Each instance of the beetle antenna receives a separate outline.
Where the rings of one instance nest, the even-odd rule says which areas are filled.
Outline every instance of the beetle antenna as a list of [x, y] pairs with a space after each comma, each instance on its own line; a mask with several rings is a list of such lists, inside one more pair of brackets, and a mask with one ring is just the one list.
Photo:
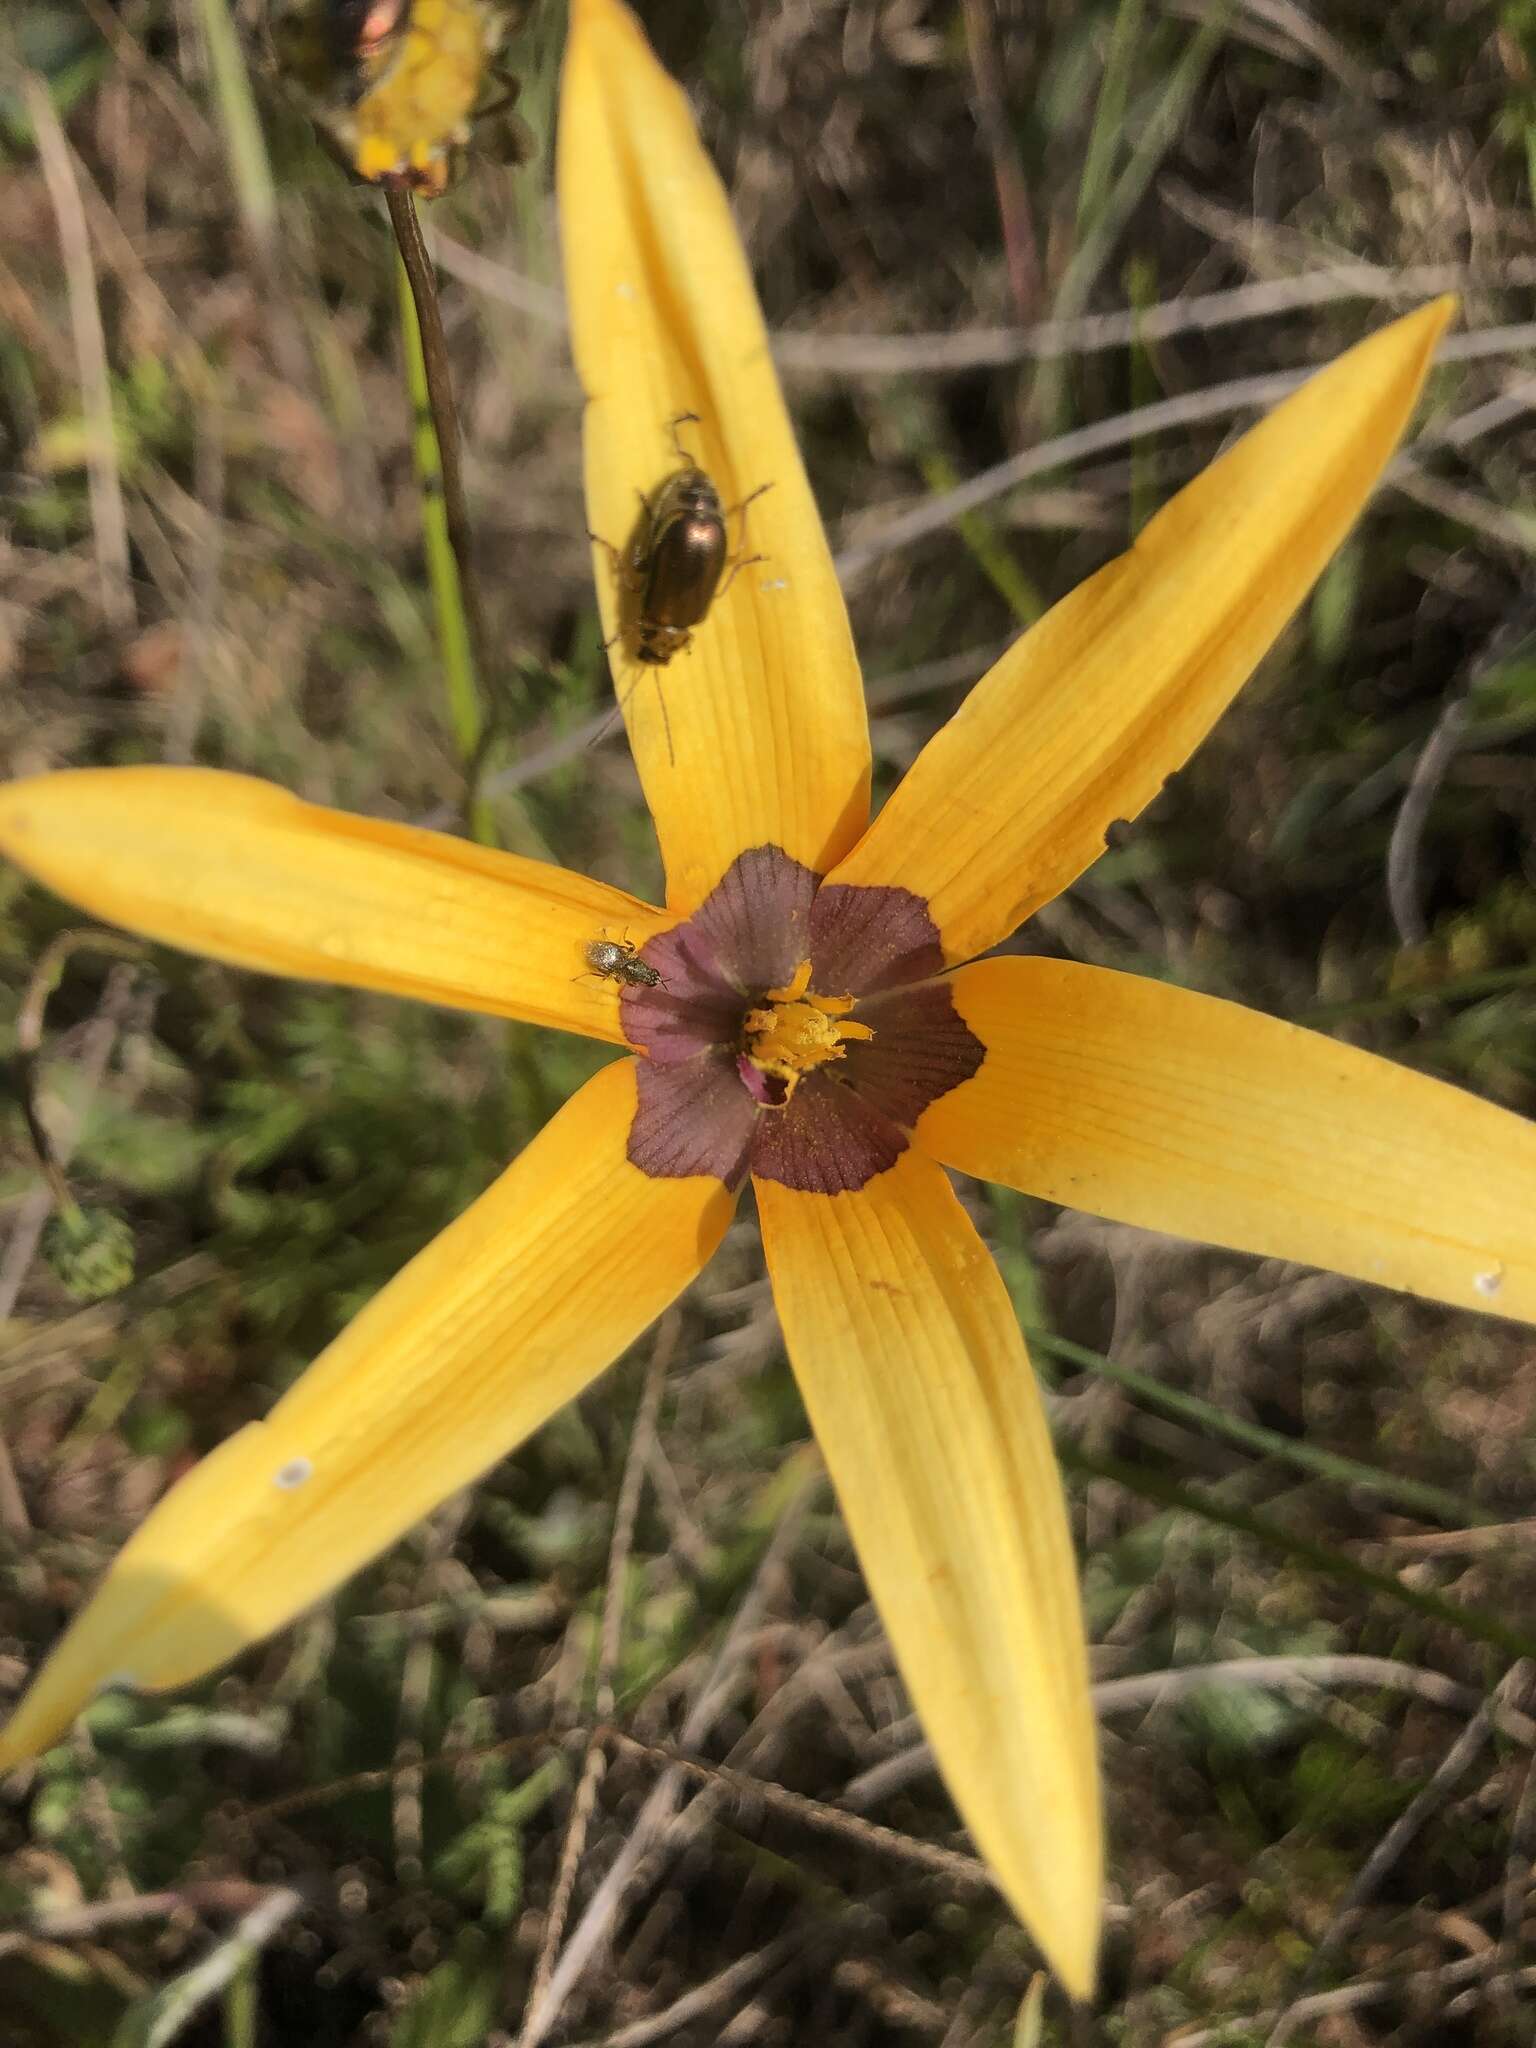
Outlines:
[[[658, 700], [661, 709], [668, 752], [669, 765], [675, 768], [676, 762], [669, 715], [659, 672], [655, 677]], [[645, 677], [643, 672], [635, 675], [625, 692], [621, 695], [615, 708], [615, 717], [623, 714]]]
[[659, 702], [662, 714], [669, 759], [669, 765], [676, 769], [675, 753], [670, 725], [670, 718], [659, 673], [655, 679]]
[[606, 738], [620, 720], [622, 707], [615, 705], [592, 734], [586, 744], [589, 749], [596, 747]]
[[[645, 678], [643, 672], [635, 675], [610, 712], [587, 742], [589, 748], [596, 747], [612, 730], [622, 717], [636, 691]], [[675, 753], [668, 711], [660, 676], [655, 678], [662, 715], [670, 765], [676, 767]]]

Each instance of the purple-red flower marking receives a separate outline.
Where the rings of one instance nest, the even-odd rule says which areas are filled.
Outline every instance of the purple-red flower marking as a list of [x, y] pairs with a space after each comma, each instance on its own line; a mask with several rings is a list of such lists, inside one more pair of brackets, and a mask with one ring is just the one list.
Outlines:
[[[775, 846], [745, 851], [691, 917], [644, 946], [642, 958], [662, 975], [661, 987], [624, 990], [620, 1009], [627, 1039], [639, 1051], [638, 1106], [627, 1147], [630, 1162], [655, 1178], [711, 1173], [734, 1189], [749, 1171], [800, 1191], [827, 1194], [856, 1190], [893, 1164], [908, 1145], [907, 1130], [930, 1102], [978, 1072], [986, 1050], [954, 1009], [936, 927], [922, 898], [902, 888], [831, 885]], [[781, 1039], [793, 1039], [797, 1023], [817, 1042], [800, 1063], [775, 1057]]]

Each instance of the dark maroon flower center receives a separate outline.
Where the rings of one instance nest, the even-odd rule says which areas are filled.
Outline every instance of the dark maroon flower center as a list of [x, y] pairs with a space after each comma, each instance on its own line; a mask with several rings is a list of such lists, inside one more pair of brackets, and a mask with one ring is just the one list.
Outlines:
[[985, 1049], [954, 1009], [938, 934], [924, 899], [904, 889], [831, 885], [774, 846], [761, 846], [742, 854], [693, 916], [643, 947], [643, 959], [662, 976], [658, 987], [623, 989], [620, 1007], [627, 1038], [640, 1054], [637, 1110], [627, 1148], [631, 1162], [657, 1178], [710, 1173], [734, 1188], [748, 1171], [802, 1191], [828, 1194], [855, 1190], [892, 1165], [909, 1144], [908, 1130], [928, 1104], [978, 1071]]

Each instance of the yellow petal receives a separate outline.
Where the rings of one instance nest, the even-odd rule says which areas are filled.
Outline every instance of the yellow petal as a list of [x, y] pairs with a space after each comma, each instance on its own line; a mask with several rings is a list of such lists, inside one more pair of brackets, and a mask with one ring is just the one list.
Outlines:
[[[683, 447], [708, 471], [728, 508], [768, 484], [745, 518], [728, 521], [733, 553], [762, 556], [723, 586], [687, 650], [660, 667], [637, 663], [630, 631], [609, 650], [615, 682], [664, 854], [670, 907], [691, 912], [745, 848], [768, 842], [822, 872], [850, 848], [868, 818], [869, 750], [863, 695], [841, 594], [772, 365], [763, 321], [721, 184], [701, 146], [684, 95], [660, 67], [633, 15], [615, 0], [575, 0], [564, 71], [558, 155], [559, 202], [574, 351], [588, 401], [584, 431], [590, 529], [621, 551], [637, 532], [644, 497], [680, 466], [669, 423], [686, 411], [700, 418], [678, 430]], [[615, 562], [600, 545], [593, 556], [605, 634], [620, 626]]]
[[1091, 577], [1013, 645], [918, 759], [854, 853], [830, 878], [838, 882], [901, 885], [928, 899], [949, 961], [983, 952], [1070, 884], [1099, 854], [1113, 822], [1133, 819], [1191, 754], [1294, 612], [1357, 515], [1404, 429], [1454, 302], [1444, 298], [1378, 333], [1317, 374], [1164, 507], [1128, 552]]
[[949, 977], [957, 1009], [988, 1050], [980, 1072], [922, 1113], [916, 1141], [945, 1164], [1081, 1210], [1248, 1252], [1305, 1263], [1461, 1306], [1536, 1321], [1536, 1125], [1445, 1083], [1237, 1005], [1137, 977], [1073, 963], [1014, 957], [975, 962]]
[[418, 828], [383, 822], [308, 804], [270, 783], [218, 771], [177, 767], [69, 771], [0, 785], [0, 852], [90, 914], [193, 952], [276, 974], [353, 985], [553, 1026], [623, 1044], [616, 987], [586, 972], [585, 946], [605, 933], [640, 944], [673, 921], [626, 894], [566, 870]]
[[1032, 1371], [1002, 1279], [939, 1167], [912, 1150], [857, 1194], [807, 1195], [761, 1179], [755, 1183], [770, 1274], [791, 1360], [868, 1582], [910, 1693], [956, 1805], [1007, 1898], [1070, 1990], [1082, 1997], [1091, 1989], [1100, 1915], [1101, 1843], [1094, 1733], [1073, 1553], [1057, 1471]]
[[102, 1684], [116, 1679], [155, 1691], [191, 1680], [278, 1627], [328, 1592], [455, 1490], [469, 1483], [578, 1392], [686, 1286], [716, 1248], [734, 1201], [714, 1179], [651, 1180], [624, 1156], [636, 1098], [633, 1062], [618, 1061], [587, 1082], [495, 1185], [383, 1290], [271, 1411], [208, 1456], [165, 1496], [127, 1545], [0, 1735], [0, 1768], [49, 1745]]

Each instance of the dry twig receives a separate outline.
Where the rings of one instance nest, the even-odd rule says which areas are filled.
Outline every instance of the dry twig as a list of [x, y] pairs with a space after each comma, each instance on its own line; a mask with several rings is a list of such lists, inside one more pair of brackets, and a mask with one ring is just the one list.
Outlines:
[[[627, 1577], [635, 1525], [650, 1448], [655, 1435], [667, 1370], [676, 1352], [681, 1324], [675, 1307], [664, 1314], [652, 1346], [625, 1459], [611, 1537], [594, 1688], [595, 1709], [599, 1724], [610, 1723], [615, 1709], [614, 1679], [621, 1648]], [[580, 1860], [608, 1758], [601, 1725], [588, 1738], [528, 1995], [522, 2042], [526, 2040], [529, 2020], [545, 1999], [561, 1943]]]
[[[1249, 1685], [1298, 1692], [1355, 1685], [1408, 1692], [1448, 1711], [1488, 1718], [1489, 1724], [1528, 1748], [1536, 1749], [1536, 1721], [1498, 1698], [1486, 1698], [1438, 1673], [1395, 1660], [1366, 1655], [1322, 1654], [1230, 1659], [1101, 1681], [1093, 1687], [1094, 1708], [1100, 1717], [1169, 1705], [1212, 1687]], [[863, 1810], [936, 1769], [929, 1745], [920, 1742], [881, 1761], [848, 1781], [842, 1803]]]
[[[606, 1945], [631, 1882], [648, 1851], [672, 1817], [682, 1788], [683, 1768], [675, 1763], [664, 1773], [645, 1802], [624, 1845], [588, 1903], [551, 1974], [542, 2000], [529, 2006], [518, 2048], [539, 2048], [577, 1982]], [[803, 1486], [784, 1511], [717, 1656], [699, 1688], [682, 1726], [680, 1747], [685, 1753], [698, 1747], [728, 1704], [739, 1666], [776, 1585], [783, 1564], [798, 1539], [801, 1520], [813, 1489], [822, 1483], [820, 1472]]]
[[86, 464], [102, 613], [114, 631], [125, 632], [135, 623], [126, 519], [119, 468], [109, 366], [89, 234], [71, 150], [44, 80], [31, 71], [22, 74], [22, 87], [58, 229], [65, 272], [87, 441]]
[[1480, 1708], [1447, 1753], [1431, 1779], [1387, 1831], [1343, 1897], [1321, 1939], [1315, 1944], [1293, 2000], [1280, 2014], [1266, 2039], [1266, 2048], [1282, 2048], [1304, 2020], [1297, 2007], [1331, 1955], [1354, 1924], [1357, 1916], [1434, 1812], [1444, 1804], [1493, 1733], [1496, 1709], [1507, 1706], [1509, 1696], [1525, 1687], [1531, 1668], [1522, 1661], [1508, 1669], [1491, 1699]]

